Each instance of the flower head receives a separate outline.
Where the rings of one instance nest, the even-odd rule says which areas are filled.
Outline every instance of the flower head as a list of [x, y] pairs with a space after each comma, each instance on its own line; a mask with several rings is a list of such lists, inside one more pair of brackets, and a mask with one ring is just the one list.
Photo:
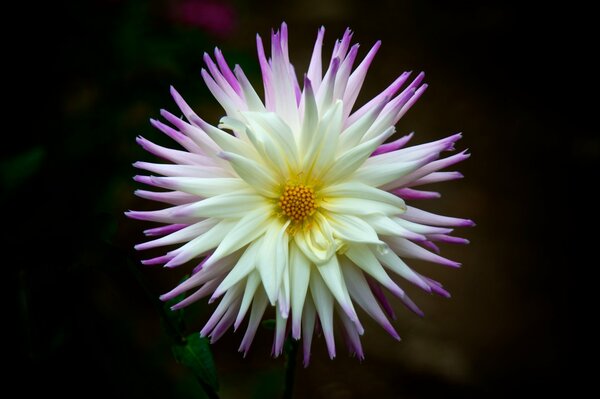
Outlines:
[[452, 150], [460, 134], [429, 143], [405, 148], [413, 133], [387, 143], [397, 122], [427, 89], [421, 73], [406, 86], [410, 73], [402, 73], [388, 88], [355, 111], [354, 106], [369, 67], [381, 42], [377, 42], [354, 70], [359, 45], [350, 46], [352, 32], [348, 29], [341, 40], [336, 41], [327, 69], [323, 75], [321, 52], [325, 28], [319, 30], [307, 74], [300, 85], [288, 55], [287, 26], [271, 35], [271, 58], [266, 57], [261, 37], [256, 38], [266, 99], [261, 99], [238, 65], [232, 71], [217, 48], [214, 61], [207, 53], [204, 57], [208, 70], [201, 70], [206, 84], [225, 112], [217, 128], [200, 118], [174, 89], [170, 90], [185, 119], [163, 110], [161, 114], [170, 125], [152, 119], [151, 124], [176, 141], [184, 150], [166, 148], [139, 137], [140, 146], [171, 164], [136, 162], [135, 167], [163, 176], [136, 176], [135, 180], [167, 191], [137, 190], [137, 196], [171, 205], [158, 211], [128, 211], [129, 217], [165, 224], [145, 231], [146, 235], [160, 237], [136, 246], [140, 250], [175, 244], [183, 245], [143, 264], [162, 264], [170, 268], [201, 260], [187, 280], [160, 298], [167, 301], [185, 292], [192, 293], [173, 307], [178, 310], [204, 297], [221, 301], [200, 333], [215, 341], [231, 327], [237, 329], [248, 319], [240, 350], [247, 353], [266, 308], [274, 308], [276, 323], [273, 354], [280, 355], [286, 335], [303, 340], [305, 363], [308, 363], [313, 333], [318, 321], [331, 357], [335, 356], [334, 319], [338, 322], [352, 352], [359, 358], [364, 357], [359, 337], [364, 331], [356, 311], [356, 304], [395, 338], [400, 339], [389, 320], [394, 315], [383, 291], [388, 290], [418, 315], [422, 313], [392, 278], [399, 276], [428, 292], [448, 297], [441, 284], [416, 272], [404, 262], [404, 258], [417, 258], [456, 268], [459, 264], [438, 255], [437, 242], [464, 243], [468, 240], [449, 235], [454, 227], [474, 225], [470, 220], [439, 216], [406, 204], [416, 200], [440, 197], [438, 193], [416, 189], [424, 184], [460, 178], [460, 173], [439, 171], [468, 157], [466, 152], [440, 159], [441, 152]]

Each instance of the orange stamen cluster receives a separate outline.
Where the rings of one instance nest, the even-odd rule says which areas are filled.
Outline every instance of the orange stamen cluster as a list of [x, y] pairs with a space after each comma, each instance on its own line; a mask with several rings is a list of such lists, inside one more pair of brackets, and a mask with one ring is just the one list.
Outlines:
[[292, 184], [287, 184], [282, 194], [279, 199], [279, 205], [283, 214], [295, 222], [299, 222], [303, 221], [308, 217], [313, 214], [316, 208], [315, 201], [315, 196], [313, 188], [300, 184], [296, 185]]

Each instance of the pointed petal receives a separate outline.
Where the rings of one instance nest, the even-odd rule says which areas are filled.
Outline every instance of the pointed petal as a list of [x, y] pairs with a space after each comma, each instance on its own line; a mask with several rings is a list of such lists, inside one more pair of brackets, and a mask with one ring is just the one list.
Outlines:
[[311, 273], [310, 280], [310, 290], [323, 332], [326, 342], [330, 358], [335, 358], [335, 342], [333, 332], [333, 296], [321, 278], [319, 273]]
[[300, 339], [301, 331], [301, 322], [311, 270], [311, 266], [309, 260], [305, 257], [297, 246], [292, 243], [290, 250], [290, 268], [291, 290], [292, 329], [292, 335], [294, 339]]

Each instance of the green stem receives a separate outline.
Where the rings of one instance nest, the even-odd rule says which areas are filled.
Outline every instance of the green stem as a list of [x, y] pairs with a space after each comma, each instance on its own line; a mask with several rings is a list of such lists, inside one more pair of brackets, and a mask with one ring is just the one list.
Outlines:
[[295, 372], [298, 354], [299, 342], [291, 337], [289, 337], [286, 344], [285, 376], [284, 386], [283, 399], [292, 399], [293, 394], [293, 390], [295, 379]]
[[[159, 312], [168, 336], [175, 345], [182, 345], [186, 343], [186, 338], [177, 326], [166, 313], [164, 304], [156, 299], [155, 295], [146, 283], [142, 274], [132, 261], [127, 262], [128, 267], [150, 300]], [[215, 389], [204, 381], [198, 378], [197, 380], [209, 399], [220, 399], [218, 394]]]

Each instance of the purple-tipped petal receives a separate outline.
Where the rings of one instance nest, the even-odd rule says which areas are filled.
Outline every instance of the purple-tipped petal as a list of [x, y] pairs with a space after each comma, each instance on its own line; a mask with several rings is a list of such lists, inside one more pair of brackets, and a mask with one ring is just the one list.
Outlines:
[[386, 153], [397, 150], [403, 147], [413, 136], [415, 132], [411, 132], [411, 133], [396, 140], [392, 142], [383, 144], [378, 147], [373, 153], [372, 156], [376, 156], [377, 155]]
[[400, 197], [405, 200], [416, 200], [433, 199], [437, 199], [441, 197], [441, 194], [437, 192], [426, 191], [410, 189], [411, 188], [401, 188], [403, 189], [398, 189], [391, 191]]

